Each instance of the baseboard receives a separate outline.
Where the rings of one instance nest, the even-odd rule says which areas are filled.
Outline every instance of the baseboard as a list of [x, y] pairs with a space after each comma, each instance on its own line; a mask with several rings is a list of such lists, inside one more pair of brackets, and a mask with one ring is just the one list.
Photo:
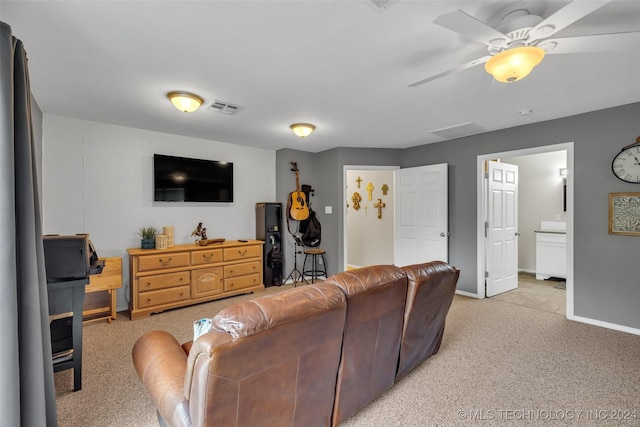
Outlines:
[[465, 291], [457, 290], [456, 289], [455, 294], [469, 297], [478, 299], [482, 299], [485, 298], [476, 294]]
[[574, 316], [569, 317], [568, 315], [567, 318], [569, 320], [584, 323], [605, 328], [627, 333], [635, 335], [640, 335], [640, 329], [625, 326], [597, 320], [579, 316]]

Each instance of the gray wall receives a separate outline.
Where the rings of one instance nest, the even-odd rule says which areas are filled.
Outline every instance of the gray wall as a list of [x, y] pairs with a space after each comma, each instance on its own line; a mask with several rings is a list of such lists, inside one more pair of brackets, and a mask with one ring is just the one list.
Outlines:
[[[279, 150], [276, 154], [276, 185], [277, 201], [282, 203], [285, 208], [289, 192], [295, 191], [295, 176], [291, 170], [290, 161], [296, 161], [298, 166], [301, 184], [311, 185], [315, 191], [314, 196], [310, 197], [311, 206], [322, 226], [321, 247], [326, 251], [327, 267], [330, 275], [342, 270], [344, 257], [343, 248], [343, 219], [342, 215], [343, 193], [343, 165], [369, 165], [374, 166], [399, 165], [402, 150], [388, 149], [362, 149], [338, 148], [315, 154], [296, 150], [287, 149]], [[287, 235], [285, 218], [283, 217], [285, 266], [285, 275], [288, 275], [293, 267], [293, 239]], [[333, 214], [325, 214], [325, 206], [332, 206]], [[295, 231], [296, 221], [290, 221], [292, 231]], [[301, 270], [302, 259], [298, 258], [298, 266]]]
[[276, 185], [281, 192], [283, 187], [290, 188], [291, 178], [281, 180], [286, 173], [281, 165], [296, 157], [304, 160], [307, 173], [303, 182], [313, 181], [317, 198], [323, 198], [316, 206], [334, 205], [334, 216], [319, 215], [323, 228], [323, 247], [330, 255], [329, 265], [332, 273], [342, 269], [342, 216], [335, 214], [342, 192], [342, 170], [344, 165], [397, 165], [409, 167], [441, 163], [449, 163], [449, 193], [450, 263], [462, 269], [458, 289], [474, 293], [476, 288], [477, 239], [476, 222], [476, 170], [477, 156], [487, 154], [570, 142], [574, 142], [574, 315], [633, 328], [640, 329], [640, 281], [634, 267], [640, 251], [640, 237], [608, 235], [608, 193], [640, 191], [640, 186], [622, 182], [613, 175], [610, 167], [613, 156], [624, 146], [634, 142], [639, 133], [640, 103], [630, 105], [443, 142], [399, 150], [337, 149], [315, 154], [286, 150], [278, 151]]

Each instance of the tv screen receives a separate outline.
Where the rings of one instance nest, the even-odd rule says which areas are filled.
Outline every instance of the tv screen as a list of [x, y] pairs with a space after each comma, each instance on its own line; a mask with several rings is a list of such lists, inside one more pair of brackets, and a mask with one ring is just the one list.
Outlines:
[[227, 162], [196, 159], [154, 154], [154, 201], [161, 202], [233, 202], [233, 163]]

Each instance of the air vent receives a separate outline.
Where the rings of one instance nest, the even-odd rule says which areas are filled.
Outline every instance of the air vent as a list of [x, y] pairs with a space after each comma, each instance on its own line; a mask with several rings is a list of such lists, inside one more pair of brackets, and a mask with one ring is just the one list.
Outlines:
[[367, 0], [366, 3], [374, 10], [379, 13], [381, 13], [387, 9], [391, 6], [399, 1], [400, 0]]
[[223, 101], [215, 100], [206, 108], [209, 110], [216, 111], [224, 114], [231, 115], [235, 114], [240, 108], [240, 107]]
[[430, 133], [441, 137], [447, 139], [453, 139], [462, 137], [486, 132], [487, 130], [476, 124], [471, 122], [468, 122], [456, 125], [431, 131]]

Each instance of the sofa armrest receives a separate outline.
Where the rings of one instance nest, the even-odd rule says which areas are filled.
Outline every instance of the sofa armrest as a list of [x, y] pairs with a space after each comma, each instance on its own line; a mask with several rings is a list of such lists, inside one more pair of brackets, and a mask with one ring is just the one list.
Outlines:
[[[206, 383], [208, 375], [201, 377], [196, 377], [199, 375], [197, 366], [199, 358], [203, 356], [209, 361], [217, 347], [233, 340], [229, 333], [213, 330], [202, 335], [195, 340], [187, 342], [182, 345], [182, 349], [187, 352], [187, 356], [186, 367], [189, 372], [185, 377], [183, 383], [186, 397], [191, 399], [193, 393], [193, 400], [190, 404], [200, 405], [199, 400], [203, 397], [193, 390], [194, 384], [203, 381]], [[206, 373], [207, 368], [203, 369]]]
[[132, 351], [132, 359], [137, 373], [157, 407], [159, 415], [164, 419], [169, 426], [191, 426], [191, 421], [188, 410], [188, 404], [184, 392], [185, 375], [187, 364], [187, 356], [181, 346], [172, 335], [164, 331], [152, 331], [145, 334], [137, 340]]

